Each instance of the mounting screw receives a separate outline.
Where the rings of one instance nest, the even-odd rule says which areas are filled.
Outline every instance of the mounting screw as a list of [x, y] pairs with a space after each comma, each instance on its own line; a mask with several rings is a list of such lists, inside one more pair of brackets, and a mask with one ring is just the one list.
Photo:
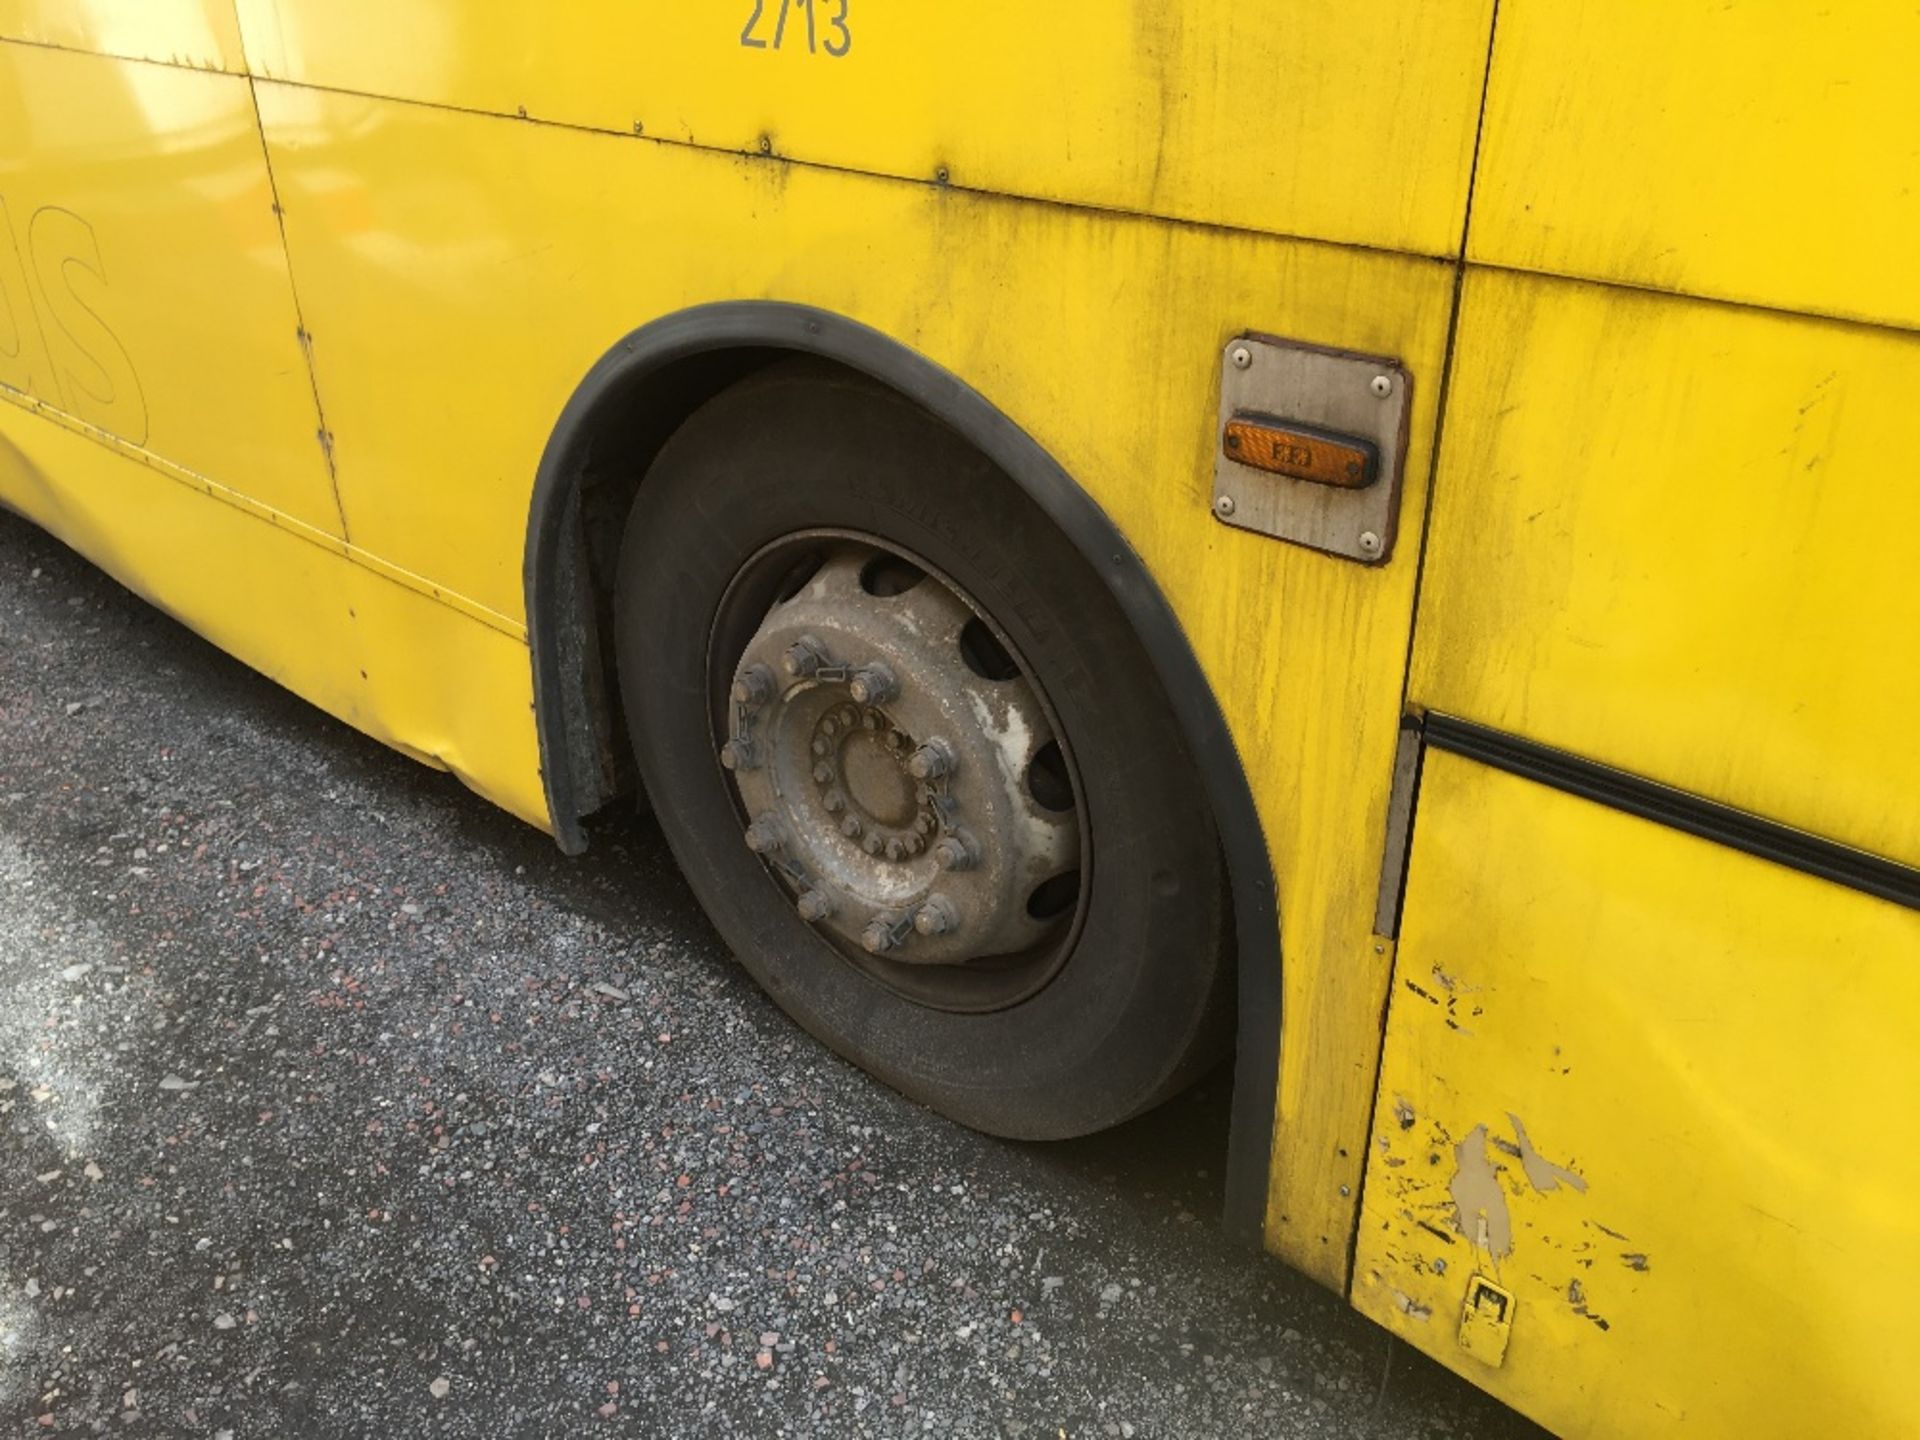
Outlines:
[[936, 843], [933, 853], [937, 864], [943, 869], [953, 871], [962, 871], [970, 869], [977, 863], [977, 848], [969, 835], [962, 831], [957, 831], [942, 838]]
[[831, 898], [823, 891], [816, 889], [809, 889], [798, 897], [797, 908], [801, 918], [809, 923], [819, 922], [828, 918], [832, 915], [834, 907]]
[[[883, 664], [876, 662], [856, 670], [849, 683], [849, 693], [853, 700], [863, 705], [883, 705], [898, 693], [898, 683], [890, 669]], [[876, 723], [868, 728], [878, 728]]]
[[1247, 345], [1235, 345], [1229, 353], [1230, 362], [1238, 369], [1244, 370], [1250, 368], [1253, 360], [1253, 353]]
[[1380, 556], [1383, 550], [1383, 544], [1381, 538], [1375, 531], [1364, 531], [1358, 538], [1357, 545], [1362, 555], [1369, 558], [1376, 558]]
[[1342, 1183], [1339, 1187], [1339, 1194], [1343, 1197], [1349, 1197], [1351, 1194], [1351, 1186]]
[[724, 767], [730, 771], [740, 771], [755, 768], [756, 762], [755, 752], [751, 741], [743, 738], [735, 738], [727, 741], [721, 749], [720, 758]]
[[775, 682], [772, 672], [766, 665], [757, 662], [748, 666], [739, 673], [732, 687], [731, 696], [735, 703], [756, 708], [762, 705], [773, 696]]
[[867, 925], [862, 936], [862, 945], [869, 952], [877, 955], [886, 953], [894, 949], [897, 943], [891, 926], [884, 919], [876, 918]]
[[1371, 379], [1369, 389], [1376, 398], [1385, 399], [1392, 395], [1394, 388], [1394, 381], [1390, 375], [1380, 374]]
[[956, 762], [952, 749], [944, 739], [934, 737], [918, 748], [908, 760], [908, 771], [916, 780], [927, 781], [935, 780], [950, 774]]
[[1229, 495], [1221, 495], [1216, 499], [1214, 508], [1221, 517], [1231, 517], [1235, 512], [1237, 507], [1234, 498]]
[[918, 909], [914, 917], [914, 927], [920, 935], [932, 937], [950, 933], [958, 929], [960, 921], [958, 909], [948, 897], [936, 893], [928, 898]]
[[779, 850], [784, 842], [778, 824], [770, 816], [762, 816], [755, 819], [746, 830], [745, 838], [748, 848], [757, 855], [771, 854]]
[[764, 135], [759, 138], [758, 146], [761, 154], [768, 155], [772, 153], [773, 143], [769, 136]]

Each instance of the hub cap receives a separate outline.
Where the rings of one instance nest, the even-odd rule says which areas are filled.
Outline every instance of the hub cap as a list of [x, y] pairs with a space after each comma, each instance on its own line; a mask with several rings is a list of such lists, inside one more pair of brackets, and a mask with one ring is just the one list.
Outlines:
[[912, 561], [874, 545], [837, 539], [796, 595], [774, 606], [748, 641], [735, 670], [720, 749], [747, 818], [746, 842], [787, 885], [800, 915], [843, 949], [905, 967], [976, 967], [991, 959], [1038, 954], [1063, 937], [1074, 915], [1082, 860], [1081, 825], [1069, 765], [1043, 699], [990, 623], [954, 588]]

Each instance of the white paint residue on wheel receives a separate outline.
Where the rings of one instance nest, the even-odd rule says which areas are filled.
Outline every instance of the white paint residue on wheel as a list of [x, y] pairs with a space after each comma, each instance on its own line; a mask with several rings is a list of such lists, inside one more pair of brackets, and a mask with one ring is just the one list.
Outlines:
[[0, 1084], [10, 1084], [9, 1099], [52, 1136], [68, 1156], [92, 1154], [102, 1100], [101, 1049], [95, 1041], [99, 1016], [81, 1010], [92, 1005], [100, 965], [112, 955], [112, 948], [92, 926], [78, 921], [39, 892], [30, 859], [16, 841], [0, 836], [0, 894], [9, 898], [0, 908]]
[[984, 695], [970, 689], [967, 696], [981, 731], [991, 739], [1001, 757], [1003, 782], [1016, 815], [1024, 811], [1023, 778], [1028, 758], [1036, 747], [1026, 719], [1017, 706], [1003, 704], [998, 715]]

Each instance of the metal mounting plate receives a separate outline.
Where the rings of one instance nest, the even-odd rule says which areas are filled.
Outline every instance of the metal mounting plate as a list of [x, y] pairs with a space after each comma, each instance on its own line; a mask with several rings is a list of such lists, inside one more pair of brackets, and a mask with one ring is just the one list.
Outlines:
[[[1216, 436], [1213, 514], [1223, 523], [1368, 564], [1380, 564], [1392, 555], [1397, 534], [1412, 379], [1398, 361], [1246, 334], [1229, 342], [1222, 354], [1221, 412]], [[1379, 456], [1377, 479], [1363, 489], [1349, 489], [1292, 478], [1239, 463], [1225, 449], [1226, 426], [1236, 417], [1256, 416], [1371, 441]]]

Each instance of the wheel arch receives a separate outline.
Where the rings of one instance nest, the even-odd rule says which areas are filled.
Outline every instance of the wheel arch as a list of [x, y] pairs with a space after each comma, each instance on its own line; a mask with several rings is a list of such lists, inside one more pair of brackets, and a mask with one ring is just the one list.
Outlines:
[[610, 573], [608, 556], [595, 554], [595, 537], [620, 528], [594, 524], [596, 510], [625, 511], [653, 454], [692, 411], [725, 387], [775, 359], [800, 353], [830, 360], [886, 385], [936, 416], [1012, 477], [1081, 551], [1112, 592], [1146, 649], [1203, 776], [1229, 873], [1236, 936], [1237, 1036], [1224, 1221], [1235, 1237], [1257, 1244], [1264, 1233], [1281, 1033], [1278, 897], [1263, 828], [1223, 712], [1175, 614], [1142, 561], [1104, 510], [1030, 435], [958, 377], [877, 330], [826, 311], [782, 302], [714, 303], [677, 312], [630, 332], [596, 363], [570, 397], [543, 453], [531, 496], [524, 577], [541, 774], [556, 838], [568, 854], [586, 849], [584, 817], [620, 791], [619, 721], [607, 626], [595, 600], [594, 575]]

